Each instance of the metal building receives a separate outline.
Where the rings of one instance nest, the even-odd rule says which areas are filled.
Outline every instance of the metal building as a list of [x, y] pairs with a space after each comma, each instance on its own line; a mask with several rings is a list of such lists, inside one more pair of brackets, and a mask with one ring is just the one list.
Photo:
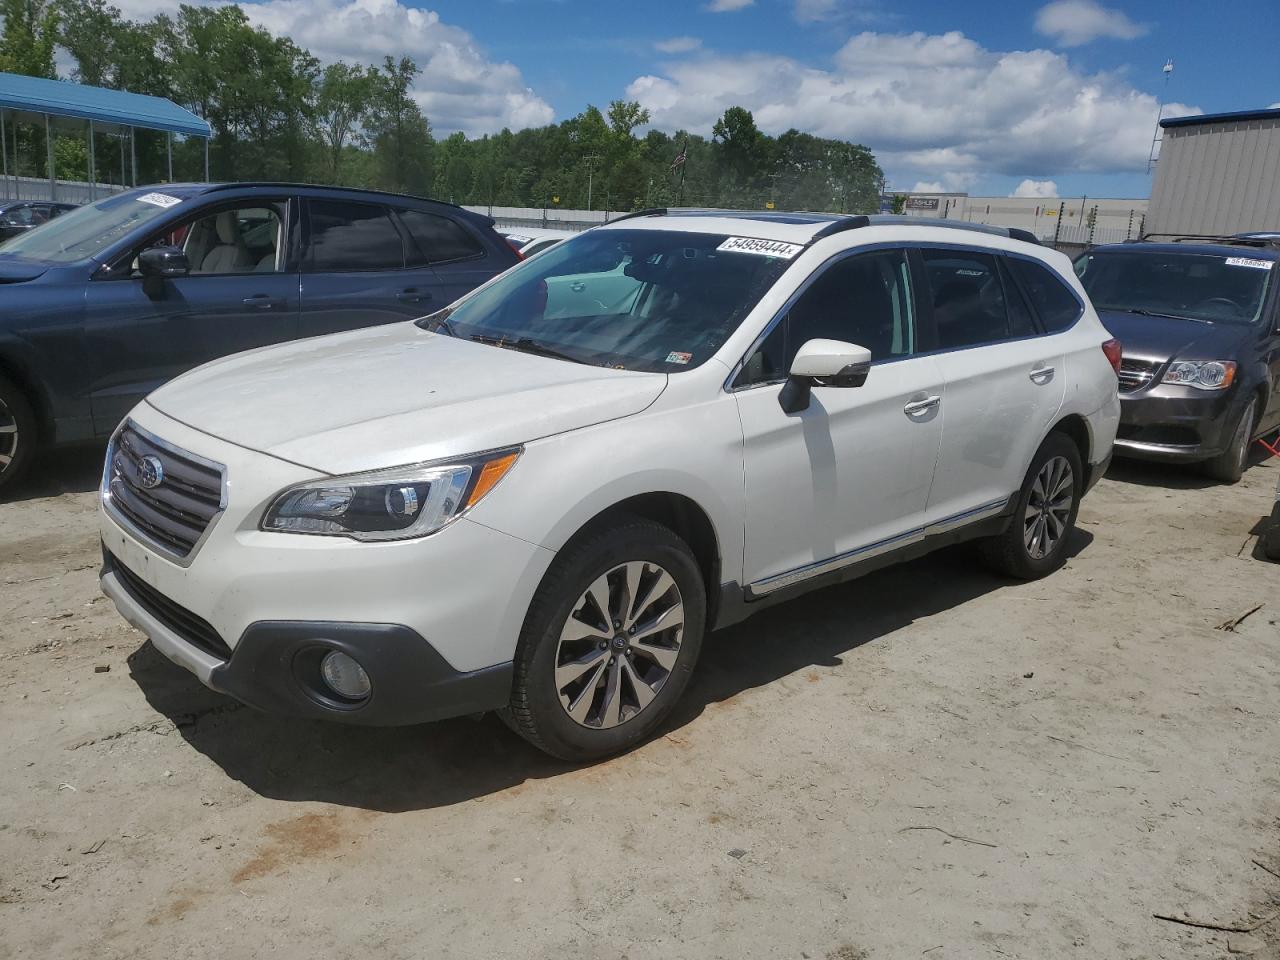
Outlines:
[[1161, 120], [1162, 138], [1145, 232], [1222, 235], [1247, 231], [1280, 230], [1280, 108]]

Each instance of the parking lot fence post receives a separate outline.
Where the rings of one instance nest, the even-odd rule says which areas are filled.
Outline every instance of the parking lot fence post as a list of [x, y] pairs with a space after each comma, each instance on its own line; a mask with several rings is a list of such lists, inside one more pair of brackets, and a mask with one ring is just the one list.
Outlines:
[[5, 119], [5, 111], [0, 110], [0, 161], [3, 165], [3, 174], [5, 189], [5, 196], [8, 200], [10, 193], [10, 188], [8, 164], [7, 133]]
[[50, 186], [50, 201], [56, 201], [56, 180], [54, 158], [54, 151], [52, 131], [49, 114], [44, 114], [46, 138], [47, 170]]
[[133, 188], [137, 186], [137, 167], [136, 144], [136, 128], [129, 127], [130, 152], [132, 176], [131, 180]]
[[94, 122], [91, 118], [88, 122], [88, 158], [89, 190], [90, 202], [96, 201], [96, 168], [95, 145], [95, 133]]
[[173, 165], [172, 142], [172, 132], [166, 131], [167, 153], [167, 167], [168, 173], [167, 178], [167, 182], [173, 183]]
[[206, 182], [210, 182], [210, 168], [209, 145], [209, 137], [204, 137], [204, 177]]

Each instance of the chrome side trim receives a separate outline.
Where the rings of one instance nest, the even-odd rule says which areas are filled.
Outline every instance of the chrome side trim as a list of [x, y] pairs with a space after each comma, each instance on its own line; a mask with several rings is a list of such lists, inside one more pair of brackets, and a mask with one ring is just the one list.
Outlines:
[[[125, 419], [114, 431], [108, 444], [99, 493], [101, 505], [112, 521], [146, 549], [158, 554], [171, 563], [184, 568], [189, 567], [226, 509], [228, 503], [227, 488], [227, 469], [225, 465], [191, 452], [162, 439], [129, 419]], [[219, 508], [209, 521], [205, 529], [186, 556], [180, 556], [154, 540], [129, 520], [115, 507], [110, 492], [111, 467], [116, 450], [117, 438], [126, 426], [138, 433], [150, 442], [178, 456], [200, 464], [219, 474], [220, 478]]]
[[920, 542], [932, 535], [999, 514], [1007, 505], [1010, 499], [1002, 498], [898, 535], [822, 560], [748, 584], [747, 591], [749, 598], [758, 598], [796, 584], [884, 554], [901, 547]]
[[1164, 444], [1148, 442], [1143, 442], [1119, 438], [1114, 441], [1114, 447], [1141, 452], [1158, 453], [1194, 453], [1201, 449], [1200, 444]]

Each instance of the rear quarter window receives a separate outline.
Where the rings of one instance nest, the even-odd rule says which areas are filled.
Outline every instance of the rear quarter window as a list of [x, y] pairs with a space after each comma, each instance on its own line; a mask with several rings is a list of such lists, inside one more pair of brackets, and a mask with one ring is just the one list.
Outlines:
[[1070, 287], [1051, 270], [1031, 261], [1011, 257], [1006, 260], [1010, 268], [1021, 284], [1047, 333], [1059, 332], [1072, 326], [1083, 313], [1083, 307]]
[[448, 262], [473, 258], [483, 255], [485, 249], [464, 227], [447, 217], [416, 210], [402, 209], [397, 211], [400, 218], [412, 238], [412, 245], [410, 249], [410, 265]]

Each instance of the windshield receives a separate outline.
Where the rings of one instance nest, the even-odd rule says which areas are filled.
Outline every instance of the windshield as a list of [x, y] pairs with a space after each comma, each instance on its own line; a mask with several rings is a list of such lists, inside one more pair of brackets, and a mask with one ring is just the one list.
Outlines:
[[187, 196], [168, 193], [162, 189], [149, 192], [133, 192], [104, 199], [68, 212], [36, 229], [20, 235], [0, 245], [0, 257], [16, 257], [56, 263], [69, 263], [93, 256], [136, 228], [163, 215]]
[[1214, 255], [1195, 253], [1141, 251], [1091, 252], [1075, 262], [1076, 272], [1096, 309], [1178, 316], [1210, 322], [1246, 323], [1255, 321], [1260, 315], [1272, 273], [1273, 261], [1248, 256], [1247, 251], [1240, 256]]
[[[728, 236], [676, 231], [610, 229], [585, 232], [524, 263], [454, 307], [419, 322], [426, 329], [442, 328], [454, 335], [589, 364], [653, 372], [675, 372], [695, 368], [714, 354], [791, 262], [788, 257], [719, 249]], [[795, 256], [798, 246], [763, 242], [755, 245]]]

